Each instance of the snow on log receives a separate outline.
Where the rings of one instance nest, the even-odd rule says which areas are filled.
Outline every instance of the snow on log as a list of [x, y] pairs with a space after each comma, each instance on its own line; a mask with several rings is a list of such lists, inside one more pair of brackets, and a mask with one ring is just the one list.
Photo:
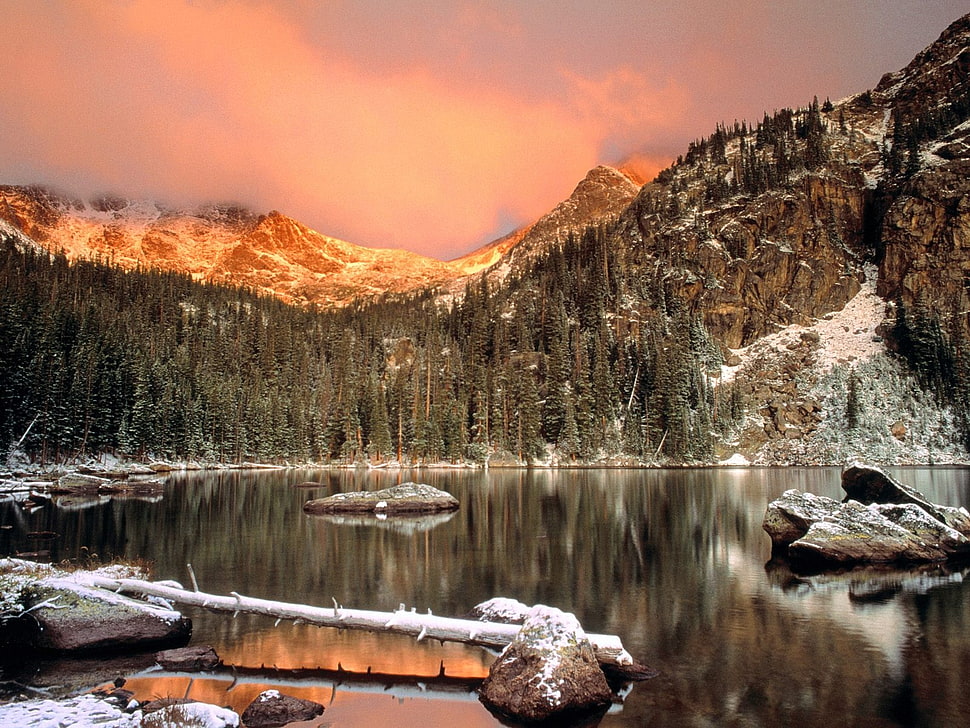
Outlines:
[[[393, 612], [385, 612], [344, 608], [335, 603], [333, 607], [319, 607], [247, 597], [234, 592], [229, 596], [220, 596], [137, 579], [114, 579], [93, 575], [84, 579], [89, 585], [109, 590], [157, 597], [184, 605], [200, 607], [215, 611], [256, 614], [326, 627], [396, 633], [423, 639], [458, 642], [498, 649], [504, 649], [520, 631], [520, 625], [442, 617], [406, 610], [403, 605]], [[604, 665], [633, 666], [635, 662], [616, 635], [587, 634], [599, 662]]]

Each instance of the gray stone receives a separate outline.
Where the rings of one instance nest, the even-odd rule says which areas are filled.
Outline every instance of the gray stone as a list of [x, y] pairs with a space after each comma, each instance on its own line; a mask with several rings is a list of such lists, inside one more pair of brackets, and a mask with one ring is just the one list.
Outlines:
[[842, 487], [846, 494], [846, 500], [852, 499], [864, 504], [902, 504], [911, 503], [917, 505], [936, 519], [965, 535], [970, 535], [970, 516], [964, 508], [956, 508], [934, 504], [916, 489], [897, 481], [879, 468], [854, 463], [842, 472]]
[[828, 498], [794, 490], [787, 491], [767, 507], [762, 527], [770, 536], [776, 551], [784, 551], [790, 560], [800, 566], [830, 568], [860, 564], [921, 563], [941, 562], [970, 554], [970, 539], [949, 525], [952, 521], [961, 521], [967, 512], [931, 504], [917, 491], [894, 482], [878, 470], [853, 466], [847, 491], [868, 498], [892, 498], [894, 502], [887, 503], [871, 502], [867, 505], [855, 500], [840, 503]]
[[381, 491], [339, 493], [325, 498], [308, 501], [304, 505], [304, 511], [313, 514], [349, 513], [354, 514], [368, 513], [380, 516], [424, 514], [458, 510], [460, 502], [450, 494], [426, 484], [412, 483], [404, 483]]
[[[853, 500], [843, 505], [837, 517], [813, 523], [805, 536], [792, 543], [788, 550], [789, 558], [804, 563], [815, 563], [828, 566], [850, 565], [860, 563], [935, 562], [948, 560], [951, 551], [939, 540], [926, 541], [918, 534], [880, 511], [880, 506], [865, 506]], [[917, 506], [910, 504], [891, 508], [906, 509], [905, 513], [892, 513], [904, 522], [918, 523], [922, 526], [934, 520]], [[946, 542], [952, 542], [953, 538], [967, 540], [951, 529]]]
[[812, 524], [834, 516], [840, 511], [840, 504], [833, 499], [808, 493], [804, 493], [791, 488], [779, 498], [769, 504], [763, 522], [763, 529], [768, 533], [775, 547], [786, 546], [806, 535]]
[[75, 472], [63, 475], [57, 480], [57, 485], [62, 488], [89, 490], [97, 491], [101, 486], [105, 486], [111, 483], [111, 479], [92, 475]]
[[25, 603], [38, 627], [35, 645], [39, 649], [57, 652], [114, 651], [185, 645], [191, 634], [191, 621], [177, 612], [109, 592], [79, 586], [66, 579], [53, 579], [36, 583], [25, 590]]
[[215, 651], [211, 646], [195, 646], [171, 649], [159, 652], [154, 656], [157, 662], [164, 670], [175, 671], [195, 672], [214, 669], [221, 664], [221, 660]]

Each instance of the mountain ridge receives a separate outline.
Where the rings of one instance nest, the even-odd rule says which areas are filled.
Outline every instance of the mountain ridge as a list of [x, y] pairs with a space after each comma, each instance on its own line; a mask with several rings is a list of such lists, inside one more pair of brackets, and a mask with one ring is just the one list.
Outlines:
[[362, 247], [321, 233], [276, 210], [261, 215], [234, 203], [208, 204], [193, 208], [172, 208], [153, 201], [128, 199], [115, 195], [99, 195], [88, 200], [40, 186], [0, 185], [0, 218], [51, 252], [64, 252], [70, 259], [103, 258], [127, 268], [144, 265], [188, 273], [200, 280], [244, 286], [299, 304], [345, 305], [351, 301], [438, 287], [460, 290], [467, 278], [499, 264], [513, 251], [538, 249], [545, 245], [535, 242], [541, 236], [558, 238], [568, 230], [576, 232], [609, 209], [616, 213], [617, 202], [610, 198], [612, 187], [627, 186], [626, 202], [636, 185], [626, 173], [601, 165], [591, 170], [569, 197], [537, 221], [455, 259], [444, 261], [404, 250]]
[[[953, 24], [906, 68], [883, 77], [876, 87], [838, 101], [777, 110], [757, 123], [720, 124], [647, 185], [605, 167], [591, 169], [569, 197], [531, 225], [458, 261], [429, 263], [396, 291], [391, 284], [407, 265], [323, 236], [278, 212], [257, 215], [228, 206], [187, 217], [105, 196], [91, 204], [6, 188], [0, 213], [20, 222], [15, 248], [33, 238], [55, 248], [59, 234], [70, 244], [90, 242], [99, 258], [146, 255], [178, 265], [181, 246], [195, 234], [208, 256], [207, 269], [249, 289], [284, 292], [293, 300], [359, 301], [373, 293], [373, 303], [321, 311], [282, 306], [265, 296], [233, 306], [231, 289], [201, 290], [161, 276], [140, 278], [167, 306], [154, 302], [129, 317], [129, 341], [164, 334], [141, 325], [158, 317], [194, 324], [165, 332], [167, 356], [160, 361], [153, 345], [129, 344], [128, 395], [112, 412], [127, 443], [161, 442], [164, 448], [284, 457], [288, 450], [261, 428], [271, 416], [272, 432], [293, 432], [297, 452], [341, 462], [461, 459], [477, 463], [681, 463], [836, 464], [865, 452], [886, 463], [966, 461], [970, 435], [970, 15]], [[47, 418], [38, 435], [58, 430], [72, 448], [77, 439], [51, 402], [88, 402], [97, 385], [82, 386], [91, 372], [112, 372], [111, 347], [73, 376], [57, 374], [73, 354], [49, 348], [73, 331], [45, 314], [23, 323], [18, 305], [0, 307], [10, 331], [46, 331], [12, 339], [36, 350], [65, 392], [55, 399], [31, 373], [33, 358], [0, 358], [10, 381], [36, 382], [35, 406]], [[89, 315], [77, 311], [79, 284], [56, 286], [67, 322]], [[122, 282], [101, 309], [111, 322], [131, 289]], [[19, 437], [31, 422], [13, 408], [7, 435]], [[204, 322], [235, 326], [235, 340], [211, 345], [218, 332]], [[223, 374], [230, 362], [244, 369], [227, 391]], [[82, 363], [98, 355], [83, 338], [75, 350]], [[200, 351], [235, 352], [216, 366]], [[71, 275], [61, 258], [48, 275]], [[427, 290], [431, 294], [386, 298], [383, 294]], [[161, 408], [158, 423], [145, 425], [152, 407]], [[292, 386], [296, 370], [309, 387]], [[137, 419], [139, 441], [127, 433]], [[22, 313], [44, 313], [46, 302]]]

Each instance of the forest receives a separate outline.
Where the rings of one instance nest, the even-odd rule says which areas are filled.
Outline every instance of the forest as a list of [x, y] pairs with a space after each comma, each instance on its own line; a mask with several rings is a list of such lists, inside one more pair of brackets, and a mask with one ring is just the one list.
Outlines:
[[[732, 384], [720, 383], [721, 349], [705, 329], [700, 312], [692, 310], [666, 288], [662, 271], [649, 271], [621, 257], [613, 222], [562, 239], [497, 285], [482, 273], [457, 297], [434, 291], [358, 303], [339, 309], [292, 306], [248, 290], [196, 282], [186, 275], [158, 270], [124, 270], [100, 261], [69, 262], [64, 256], [31, 249], [0, 233], [0, 450], [43, 464], [107, 453], [138, 459], [163, 458], [211, 462], [420, 463], [702, 463], [714, 460], [716, 442], [739, 428], [747, 405]], [[833, 123], [833, 106], [816, 100], [806, 110], [777, 112], [757, 125], [719, 125], [712, 136], [691, 144], [687, 155], [661, 174], [643, 199], [651, 212], [688, 222], [726, 198], [756, 195], [818, 170], [832, 158], [834, 140], [847, 135], [842, 111]], [[908, 312], [899, 300], [893, 343], [925, 389], [953, 405], [964, 433], [970, 432], [970, 357], [962, 331], [944, 331], [935, 312], [918, 305]], [[896, 142], [885, 149], [885, 195], [919, 168], [918, 145], [968, 115], [961, 98], [940, 112], [896, 118]], [[878, 244], [862, 254], [878, 263]], [[728, 142], [737, 139], [736, 153], [727, 154]], [[872, 104], [866, 93], [856, 103]]]
[[709, 460], [717, 428], [729, 427], [738, 403], [716, 392], [705, 372], [719, 368], [720, 355], [698, 319], [658, 291], [659, 300], [631, 309], [620, 306], [621, 271], [612, 259], [606, 229], [593, 229], [570, 240], [495, 291], [482, 276], [451, 304], [441, 303], [432, 293], [329, 310], [294, 307], [245, 290], [198, 283], [181, 274], [151, 270], [125, 271], [97, 261], [68, 262], [63, 256], [24, 250], [8, 239], [0, 247], [0, 438], [6, 451], [19, 450], [39, 462], [54, 462], [107, 452], [134, 458], [171, 458], [226, 462], [485, 462], [492, 457], [569, 463], [622, 454], [640, 460]]

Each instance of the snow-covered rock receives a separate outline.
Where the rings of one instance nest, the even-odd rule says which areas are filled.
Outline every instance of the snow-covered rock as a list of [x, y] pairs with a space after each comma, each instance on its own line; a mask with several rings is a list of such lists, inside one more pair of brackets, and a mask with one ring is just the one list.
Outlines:
[[503, 597], [497, 597], [480, 603], [471, 609], [465, 618], [486, 622], [495, 622], [509, 624], [522, 624], [528, 615], [531, 608], [527, 605], [517, 600]]
[[535, 723], [561, 722], [605, 711], [611, 703], [612, 694], [589, 641], [575, 616], [545, 605], [537, 605], [530, 610], [519, 633], [493, 664], [480, 690], [480, 700], [493, 712], [522, 722]]

